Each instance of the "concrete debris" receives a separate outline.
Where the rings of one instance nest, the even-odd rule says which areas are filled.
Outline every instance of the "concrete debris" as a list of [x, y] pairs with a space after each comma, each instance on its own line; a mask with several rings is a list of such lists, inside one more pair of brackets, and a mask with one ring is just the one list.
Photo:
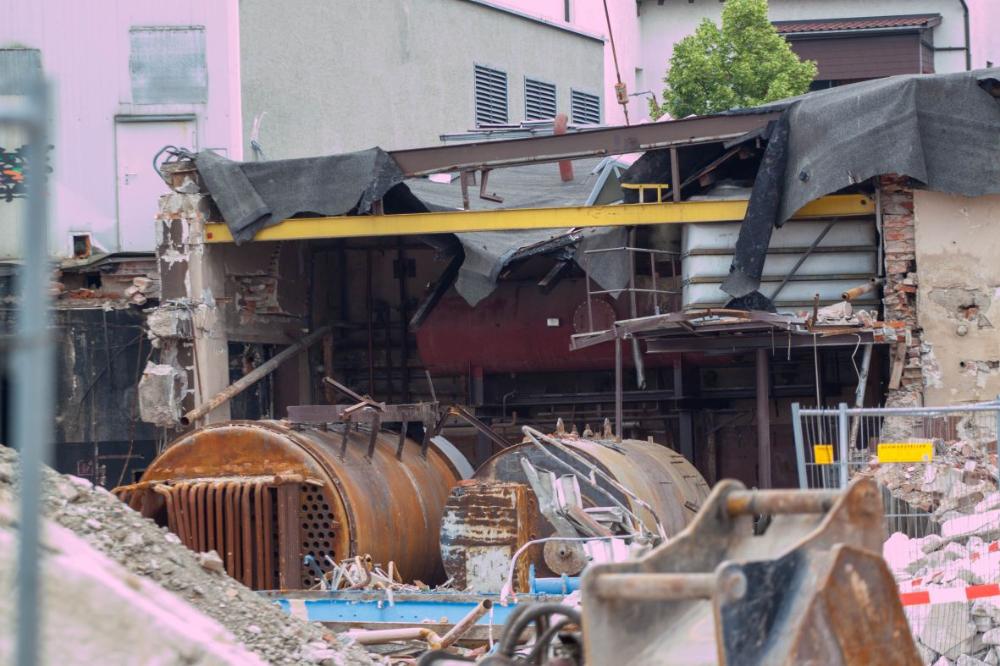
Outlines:
[[[54, 522], [69, 530], [132, 574], [162, 586], [229, 630], [241, 644], [269, 664], [373, 664], [373, 657], [356, 646], [344, 646], [320, 624], [306, 622], [285, 613], [277, 606], [219, 571], [212, 553], [198, 555], [181, 545], [175, 536], [131, 509], [103, 488], [92, 486], [83, 480], [46, 470], [43, 491], [44, 512]], [[16, 453], [0, 445], [0, 500], [12, 501], [16, 482]]]
[[148, 362], [144, 370], [138, 385], [139, 411], [143, 421], [163, 427], [171, 427], [178, 424], [182, 415], [181, 402], [186, 392], [187, 384], [187, 373], [172, 365]]
[[[40, 625], [39, 664], [186, 664], [190, 666], [264, 666], [265, 662], [238, 643], [232, 633], [185, 601], [153, 582], [134, 575], [69, 530], [48, 520], [42, 520], [40, 539], [46, 555], [40, 562], [40, 593], [48, 620]], [[0, 493], [0, 589], [11, 590], [15, 587], [18, 522], [8, 493]], [[0, 598], [0, 664], [14, 663], [14, 629], [18, 620], [14, 594], [2, 594]]]
[[[892, 534], [884, 544], [883, 553], [903, 592], [961, 588], [969, 586], [1000, 583], [1000, 552], [994, 542], [1000, 538], [1000, 491], [997, 486], [996, 440], [993, 432], [979, 432], [973, 420], [954, 424], [956, 439], [952, 441], [934, 440], [934, 460], [926, 463], [873, 465], [871, 473], [892, 496], [914, 511], [929, 514], [928, 528], [940, 533], [913, 539], [900, 532]], [[924, 663], [972, 666], [1000, 663], [1000, 654], [993, 646], [1000, 645], [1000, 597], [985, 597], [972, 602], [962, 601], [907, 607], [906, 613]]]

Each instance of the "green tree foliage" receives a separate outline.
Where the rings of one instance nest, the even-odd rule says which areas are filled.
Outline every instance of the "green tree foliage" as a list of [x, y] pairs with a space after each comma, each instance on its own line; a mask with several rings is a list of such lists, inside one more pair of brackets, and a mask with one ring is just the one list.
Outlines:
[[687, 36], [675, 45], [666, 77], [662, 106], [650, 99], [650, 111], [654, 119], [668, 113], [674, 118], [715, 113], [729, 109], [753, 106], [805, 93], [817, 72], [814, 61], [801, 61], [769, 21], [767, 0], [727, 0], [723, 9], [721, 28], [709, 19], [703, 20], [694, 34]]

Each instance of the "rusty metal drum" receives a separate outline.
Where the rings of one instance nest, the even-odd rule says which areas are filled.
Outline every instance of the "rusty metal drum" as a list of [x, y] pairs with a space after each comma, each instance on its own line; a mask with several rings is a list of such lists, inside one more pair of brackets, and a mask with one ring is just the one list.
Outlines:
[[[318, 584], [320, 571], [330, 571], [330, 564], [358, 555], [370, 555], [373, 561], [387, 566], [392, 561], [404, 580], [443, 581], [438, 537], [443, 507], [452, 486], [462, 477], [455, 450], [443, 450], [431, 443], [424, 454], [419, 443], [385, 432], [372, 439], [370, 433], [349, 429], [324, 429], [272, 421], [237, 421], [209, 426], [182, 436], [151, 464], [138, 483], [115, 490], [125, 502], [174, 531], [193, 551], [218, 551], [229, 574], [256, 589], [307, 589]], [[315, 565], [302, 565], [309, 555]]]
[[[477, 471], [472, 481], [461, 484], [452, 491], [445, 508], [441, 540], [442, 554], [447, 575], [458, 584], [479, 591], [494, 591], [499, 577], [506, 577], [512, 553], [529, 541], [553, 535], [555, 530], [541, 513], [521, 463], [524, 457], [536, 468], [564, 475], [576, 470], [583, 502], [592, 507], [610, 505], [609, 495], [632, 511], [647, 525], [660, 524], [667, 538], [674, 536], [687, 526], [709, 494], [709, 487], [695, 467], [679, 453], [659, 444], [638, 440], [615, 441], [580, 437], [569, 433], [552, 436], [574, 455], [568, 455], [557, 447], [546, 445], [545, 452], [535, 443], [523, 443], [507, 448], [486, 461]], [[515, 583], [526, 580], [528, 563], [533, 564], [539, 577], [561, 574], [552, 567], [553, 555], [538, 545], [529, 547], [515, 566]], [[649, 509], [595, 476], [599, 490], [585, 480], [590, 467], [600, 470], [647, 504]]]

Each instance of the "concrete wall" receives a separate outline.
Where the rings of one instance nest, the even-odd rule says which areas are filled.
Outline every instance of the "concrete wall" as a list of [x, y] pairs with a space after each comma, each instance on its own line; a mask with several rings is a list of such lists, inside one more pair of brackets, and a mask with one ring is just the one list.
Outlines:
[[[117, 223], [116, 116], [154, 116], [160, 114], [194, 114], [198, 146], [225, 149], [230, 156], [240, 157], [239, 64], [234, 55], [238, 48], [235, 15], [237, 0], [155, 2], [151, 0], [93, 4], [58, 0], [6, 0], [0, 25], [0, 48], [21, 47], [40, 49], [44, 74], [54, 83], [52, 159], [54, 196], [51, 217], [50, 252], [59, 258], [70, 255], [70, 231], [90, 231], [96, 248], [110, 252], [119, 251], [121, 234]], [[130, 74], [130, 28], [134, 26], [205, 26], [208, 102], [196, 104], [133, 104]], [[0, 259], [17, 256], [19, 250], [15, 228], [20, 222], [21, 202], [7, 203], [0, 201]], [[149, 246], [141, 249], [153, 251], [152, 233], [155, 204], [152, 200], [149, 223]], [[0, 133], [0, 146], [9, 149], [18, 138]], [[152, 154], [136, 160], [146, 165], [152, 158]]]
[[[608, 1], [607, 6], [621, 78], [630, 94], [650, 89], [650, 83], [658, 83], [658, 77], [652, 80], [646, 77], [639, 60], [640, 49], [638, 12], [634, 1]], [[608, 22], [604, 10], [604, 0], [568, 0], [570, 12], [568, 24], [585, 31], [609, 37]], [[604, 78], [603, 97], [606, 101], [605, 110], [605, 123], [613, 125], [625, 125], [625, 115], [620, 105], [616, 103], [614, 87], [617, 80], [614, 58], [610, 39], [606, 39], [604, 54]], [[558, 23], [564, 23], [566, 0], [494, 0], [495, 4], [507, 6]], [[631, 97], [628, 105], [629, 121], [633, 123], [649, 119], [647, 95]]]
[[509, 120], [516, 123], [524, 118], [523, 82], [525, 75], [557, 84], [558, 111], [568, 111], [571, 87], [597, 94], [603, 93], [603, 41], [469, 0], [399, 0], [379, 2], [289, 0], [280, 4], [266, 0], [243, 0], [240, 4], [241, 58], [245, 147], [250, 156], [249, 139], [254, 118], [264, 113], [259, 138], [269, 159], [336, 153], [379, 145], [387, 150], [437, 144], [441, 133], [463, 131], [474, 126], [474, 63], [507, 71]]
[[[770, 0], [770, 18], [774, 21], [930, 13], [940, 13], [943, 21], [933, 31], [934, 46], [939, 47], [964, 46], [964, 27], [962, 10], [958, 0], [887, 0], [874, 4], [867, 0]], [[663, 88], [662, 80], [668, 67], [674, 43], [693, 32], [704, 17], [719, 22], [724, 5], [716, 0], [692, 0], [688, 2], [668, 2], [661, 5], [650, 1], [641, 3], [639, 65], [644, 71], [646, 80], [659, 97]], [[965, 54], [961, 51], [946, 51], [935, 53], [935, 70], [940, 73], [965, 71]]]
[[916, 262], [919, 279], [917, 314], [924, 344], [923, 360], [926, 404], [937, 405], [972, 400], [994, 399], [1000, 392], [1000, 338], [995, 327], [1000, 325], [1000, 267], [996, 260], [1000, 253], [1000, 196], [969, 198], [926, 191], [916, 191], [914, 205]]

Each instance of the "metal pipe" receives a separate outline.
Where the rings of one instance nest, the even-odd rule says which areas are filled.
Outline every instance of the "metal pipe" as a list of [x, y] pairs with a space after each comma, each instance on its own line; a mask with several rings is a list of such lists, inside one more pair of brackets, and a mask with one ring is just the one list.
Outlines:
[[884, 283], [884, 278], [872, 278], [868, 282], [843, 292], [842, 291], [841, 298], [846, 301], [850, 301], [860, 296], [871, 292]]
[[[865, 344], [861, 368], [859, 372], [859, 379], [855, 394], [854, 407], [859, 408], [863, 407], [864, 397], [868, 379], [873, 349], [873, 344]], [[863, 417], [853, 417], [851, 425], [850, 445], [853, 447], [856, 441], [861, 419]]]
[[756, 349], [756, 406], [758, 453], [758, 486], [762, 488], [768, 488], [772, 487], [771, 462], [771, 448], [769, 402], [769, 361], [767, 349]]
[[24, 116], [0, 112], [0, 121], [7, 120], [25, 126], [28, 149], [28, 195], [27, 210], [22, 221], [23, 264], [19, 273], [19, 311], [16, 323], [15, 351], [12, 355], [13, 403], [13, 444], [21, 455], [21, 479], [17, 568], [17, 609], [16, 658], [18, 666], [33, 666], [41, 661], [39, 654], [39, 630], [42, 619], [39, 606], [39, 569], [44, 555], [38, 547], [41, 524], [40, 505], [42, 466], [49, 460], [52, 443], [53, 371], [53, 352], [49, 320], [49, 288], [50, 274], [47, 241], [48, 230], [47, 155], [48, 89], [43, 81], [37, 80], [27, 98]]
[[454, 625], [445, 635], [440, 638], [440, 649], [445, 649], [453, 644], [472, 628], [481, 617], [491, 610], [493, 606], [493, 602], [488, 599], [484, 599], [465, 616]]
[[433, 631], [427, 628], [413, 627], [406, 628], [375, 630], [352, 630], [347, 632], [347, 637], [362, 645], [377, 645], [396, 641], [417, 640], [426, 641], [430, 649], [440, 649], [442, 638]]
[[187, 426], [220, 406], [271, 373], [286, 361], [313, 345], [333, 329], [329, 324], [315, 330], [282, 351], [206, 401], [185, 414], [180, 421], [183, 426]]
[[717, 586], [717, 578], [715, 574], [697, 573], [682, 574], [678, 573], [633, 573], [629, 574], [603, 574], [595, 578], [591, 585], [592, 593], [599, 598], [632, 601], [673, 601], [703, 599], [711, 598]]
[[840, 491], [820, 491], [778, 490], [756, 491], [743, 490], [730, 492], [726, 499], [726, 510], [732, 516], [770, 514], [814, 514], [827, 512], [841, 495]]

